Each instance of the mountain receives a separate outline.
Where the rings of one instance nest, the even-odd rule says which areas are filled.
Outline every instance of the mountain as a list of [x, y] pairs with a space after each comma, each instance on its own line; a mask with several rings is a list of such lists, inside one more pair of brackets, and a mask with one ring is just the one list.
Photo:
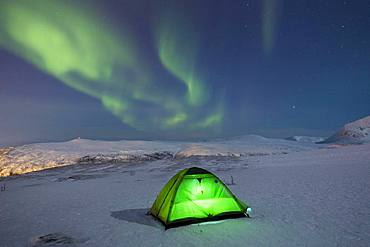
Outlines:
[[305, 143], [293, 142], [281, 139], [266, 138], [254, 135], [200, 142], [149, 141], [135, 141], [131, 140], [113, 141], [105, 141], [81, 139], [75, 139], [67, 142], [41, 143], [32, 144], [11, 148], [6, 148], [0, 149], [0, 177], [42, 170], [57, 167], [79, 164], [127, 164], [137, 162], [171, 159], [180, 159], [190, 157], [240, 157], [244, 156], [248, 157], [290, 153], [291, 152], [303, 151], [317, 148], [313, 143]]
[[287, 138], [286, 139], [286, 140], [293, 141], [308, 143], [314, 143], [321, 142], [325, 140], [325, 138], [321, 137], [304, 136], [292, 136]]
[[368, 116], [363, 118], [347, 124], [337, 132], [322, 142], [323, 143], [346, 144], [361, 144], [370, 142], [370, 116]]

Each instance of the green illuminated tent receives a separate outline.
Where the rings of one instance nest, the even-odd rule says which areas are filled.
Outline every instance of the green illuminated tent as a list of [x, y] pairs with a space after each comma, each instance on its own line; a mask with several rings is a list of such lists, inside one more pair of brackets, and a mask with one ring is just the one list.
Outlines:
[[247, 212], [248, 206], [237, 198], [232, 193], [220, 179], [210, 172], [200, 168], [192, 167], [181, 171], [171, 178], [158, 195], [149, 212], [152, 215], [160, 220], [164, 224], [166, 228], [207, 221], [248, 216]]

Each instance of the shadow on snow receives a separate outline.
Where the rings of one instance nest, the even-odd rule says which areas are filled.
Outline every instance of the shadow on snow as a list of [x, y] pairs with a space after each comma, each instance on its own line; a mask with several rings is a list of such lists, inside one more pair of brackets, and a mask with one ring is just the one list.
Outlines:
[[112, 217], [117, 219], [126, 221], [128, 222], [140, 224], [158, 228], [163, 229], [163, 228], [160, 222], [156, 220], [150, 215], [146, 214], [149, 210], [149, 208], [143, 208], [141, 209], [127, 209], [119, 211], [112, 211], [111, 214]]

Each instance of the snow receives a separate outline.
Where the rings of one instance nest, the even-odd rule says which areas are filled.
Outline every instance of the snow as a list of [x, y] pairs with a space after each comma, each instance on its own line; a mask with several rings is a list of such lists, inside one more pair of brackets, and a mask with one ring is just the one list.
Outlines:
[[330, 137], [326, 139], [323, 143], [349, 144], [356, 144], [369, 143], [370, 141], [370, 116], [368, 116], [353, 122], [347, 124], [336, 133]]
[[125, 163], [129, 162], [173, 158], [181, 158], [193, 156], [249, 156], [275, 154], [299, 151], [315, 148], [318, 148], [313, 145], [309, 146], [297, 143], [293, 143], [285, 140], [264, 138], [259, 136], [252, 135], [229, 139], [224, 139], [207, 142], [176, 142], [154, 141], [98, 141], [83, 139], [76, 139], [66, 142], [33, 144], [10, 148], [0, 149], [0, 177], [42, 170], [55, 167], [67, 166], [75, 164], [108, 163]]
[[[59, 246], [280, 246], [368, 246], [370, 241], [370, 144], [330, 147], [319, 145], [250, 136], [210, 142], [188, 143], [145, 142], [98, 142], [87, 140], [75, 140], [65, 143], [27, 145], [10, 150], [10, 156], [24, 155], [26, 161], [33, 151], [39, 154], [32, 156], [39, 160], [49, 161], [63, 154], [66, 160], [86, 155], [104, 154], [108, 156], [123, 153], [138, 156], [167, 150], [173, 154], [172, 158], [133, 160], [122, 163], [92, 163], [88, 165], [78, 164], [5, 178], [0, 181], [5, 190], [0, 192], [0, 242], [3, 247], [24, 246], [48, 246], [59, 241]], [[234, 184], [228, 186], [240, 199], [248, 203], [253, 209], [252, 217], [185, 226], [165, 231], [161, 224], [145, 214], [163, 186], [177, 171], [190, 166], [200, 166], [213, 172], [228, 184], [233, 176]]]
[[287, 140], [301, 142], [309, 142], [314, 143], [321, 142], [325, 140], [325, 138], [321, 137], [304, 136], [292, 136], [285, 139]]

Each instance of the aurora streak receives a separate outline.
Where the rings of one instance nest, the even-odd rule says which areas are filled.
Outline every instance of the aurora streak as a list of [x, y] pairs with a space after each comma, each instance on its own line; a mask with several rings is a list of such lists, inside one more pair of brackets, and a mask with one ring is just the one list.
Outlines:
[[208, 128], [218, 128], [223, 121], [222, 102], [215, 102], [210, 93], [211, 85], [203, 80], [196, 67], [197, 43], [192, 39], [186, 39], [183, 34], [191, 32], [186, 25], [171, 25], [175, 20], [158, 23], [153, 46], [158, 52], [158, 62], [166, 73], [171, 74], [173, 79], [165, 81], [159, 76], [153, 72], [153, 65], [148, 63], [137, 45], [137, 37], [131, 32], [129, 28], [120, 23], [120, 33], [115, 32], [113, 27], [105, 22], [100, 13], [90, 6], [80, 5], [72, 7], [63, 1], [6, 1], [0, 2], [0, 46], [24, 59], [41, 70], [53, 76], [70, 87], [78, 91], [89, 95], [101, 101], [104, 107], [126, 124], [140, 130], [150, 131], [174, 129], [193, 130]]

